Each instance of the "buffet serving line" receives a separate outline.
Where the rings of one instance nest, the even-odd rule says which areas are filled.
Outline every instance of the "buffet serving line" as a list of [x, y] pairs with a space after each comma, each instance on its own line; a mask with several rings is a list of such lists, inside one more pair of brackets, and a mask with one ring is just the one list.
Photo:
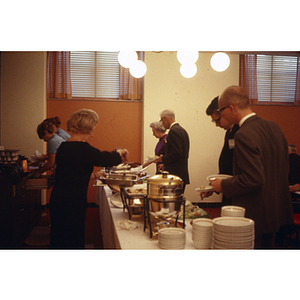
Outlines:
[[[97, 186], [97, 191], [96, 202], [99, 206], [101, 226], [104, 249], [150, 249], [160, 249], [157, 237], [150, 238], [149, 227], [148, 225], [144, 232], [144, 221], [142, 217], [133, 217], [132, 220], [129, 220], [128, 213], [121, 208], [114, 206], [110, 201], [113, 196], [112, 190], [107, 185]], [[186, 224], [186, 244], [185, 249], [195, 249], [192, 240], [188, 237], [191, 237], [192, 228], [191, 224]], [[130, 226], [131, 222], [138, 227], [132, 229], [122, 228], [127, 225]]]
[[204, 249], [254, 249], [254, 221], [245, 217], [245, 209], [237, 206], [226, 206], [221, 208], [221, 216], [213, 219], [202, 209], [185, 200], [182, 191], [182, 180], [178, 177], [171, 175], [166, 172], [147, 178], [142, 182], [129, 172], [118, 173], [111, 172], [103, 175], [94, 185], [97, 189], [96, 202], [99, 206], [102, 234], [104, 249], [143, 249], [147, 250], [162, 249], [183, 249], [187, 250]]

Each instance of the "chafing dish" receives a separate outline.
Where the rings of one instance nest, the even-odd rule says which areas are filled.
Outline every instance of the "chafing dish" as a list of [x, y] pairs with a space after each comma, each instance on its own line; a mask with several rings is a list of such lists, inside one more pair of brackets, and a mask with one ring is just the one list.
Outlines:
[[[165, 171], [159, 174], [152, 177], [148, 178], [147, 183], [147, 207], [149, 219], [150, 231], [150, 238], [152, 235], [157, 235], [159, 229], [163, 227], [168, 227], [177, 226], [177, 221], [181, 206], [185, 204], [185, 199], [183, 196], [183, 183], [182, 179], [174, 175], [169, 174], [169, 173]], [[183, 219], [183, 228], [185, 225]]]
[[102, 182], [102, 183], [110, 185], [118, 185], [127, 186], [129, 187], [134, 185], [137, 181], [137, 177], [136, 175], [128, 174], [117, 174], [112, 173], [108, 174], [103, 174], [100, 178], [100, 179]]

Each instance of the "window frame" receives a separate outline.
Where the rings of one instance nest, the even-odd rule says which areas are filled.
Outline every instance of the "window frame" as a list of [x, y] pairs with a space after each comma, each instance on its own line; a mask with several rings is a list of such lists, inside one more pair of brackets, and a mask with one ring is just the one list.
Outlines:
[[[73, 96], [71, 90], [71, 95], [65, 97], [64, 92], [60, 93], [60, 90], [57, 94], [56, 90], [62, 85], [66, 89], [68, 88], [65, 82], [69, 81], [72, 87], [71, 81], [70, 52], [58, 52], [47, 52], [47, 100], [62, 100], [85, 101], [94, 101], [135, 102], [143, 102], [144, 96], [144, 78], [135, 78], [129, 73], [129, 69], [122, 67], [119, 63], [119, 98], [100, 97]], [[140, 51], [137, 51], [138, 59], [144, 61], [144, 52]], [[55, 73], [57, 68], [59, 68], [59, 73]], [[65, 67], [66, 63], [70, 66]], [[62, 58], [61, 57], [62, 55], [66, 55]], [[48, 85], [50, 90], [48, 92]], [[92, 52], [98, 52], [96, 51], [89, 51]], [[104, 51], [97, 51], [100, 52], [106, 52]], [[124, 97], [128, 96], [127, 99]], [[66, 56], [69, 55], [69, 58]]]
[[[244, 87], [247, 90], [241, 83], [242, 79], [241, 57], [243, 55], [262, 55], [283, 56], [291, 56], [298, 57], [298, 60], [300, 56], [300, 52], [292, 51], [283, 51], [285, 52], [277, 51], [259, 51], [257, 52], [239, 52], [240, 58], [240, 63], [239, 82], [240, 86]], [[299, 99], [298, 100], [296, 96], [297, 90], [297, 79], [299, 83], [299, 78], [297, 78], [298, 75], [299, 77], [299, 70], [298, 72], [299, 64], [297, 62], [296, 80], [295, 93], [295, 97], [293, 102], [277, 101], [258, 101], [251, 103], [251, 98], [250, 100], [250, 104], [256, 106], [262, 105], [275, 106], [300, 106]], [[257, 86], [256, 89], [257, 91]]]

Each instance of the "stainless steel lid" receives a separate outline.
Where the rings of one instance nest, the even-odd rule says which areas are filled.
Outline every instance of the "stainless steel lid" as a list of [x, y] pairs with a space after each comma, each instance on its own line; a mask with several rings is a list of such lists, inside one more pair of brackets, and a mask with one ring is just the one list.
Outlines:
[[162, 174], [158, 174], [148, 178], [147, 182], [150, 184], [169, 185], [174, 185], [183, 184], [183, 182], [181, 178], [177, 176], [169, 174], [169, 172], [165, 171], [163, 171]]

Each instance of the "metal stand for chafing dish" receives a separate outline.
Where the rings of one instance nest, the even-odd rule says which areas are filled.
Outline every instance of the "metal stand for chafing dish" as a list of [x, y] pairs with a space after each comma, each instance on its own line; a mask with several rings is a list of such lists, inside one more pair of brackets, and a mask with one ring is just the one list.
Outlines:
[[[151, 223], [151, 214], [149, 204], [149, 200], [152, 201], [163, 204], [175, 203], [175, 205], [178, 205], [180, 212], [180, 208], [182, 204], [183, 206], [183, 223], [182, 227], [184, 230], [185, 226], [185, 197], [179, 198], [181, 199], [168, 200], [151, 198], [152, 197], [147, 197], [146, 200], [146, 208], [148, 221], [149, 225], [150, 233], [150, 239], [152, 239], [153, 235], [153, 233]], [[177, 223], [179, 215], [179, 213], [178, 213], [175, 220], [175, 227], [177, 227]]]
[[[123, 205], [123, 211], [127, 210], [129, 218], [130, 221], [131, 219], [133, 214], [131, 212], [130, 205], [127, 203], [130, 203], [130, 200], [138, 199], [142, 202], [142, 206], [140, 206], [140, 207], [143, 212], [142, 212], [144, 219], [144, 230], [143, 228], [144, 232], [147, 226], [146, 223], [147, 223], [146, 220], [147, 215], [146, 214], [146, 201], [147, 195], [145, 194], [136, 195], [132, 196], [127, 192], [124, 186], [120, 185], [120, 193]], [[137, 214], [140, 215], [142, 214]]]

